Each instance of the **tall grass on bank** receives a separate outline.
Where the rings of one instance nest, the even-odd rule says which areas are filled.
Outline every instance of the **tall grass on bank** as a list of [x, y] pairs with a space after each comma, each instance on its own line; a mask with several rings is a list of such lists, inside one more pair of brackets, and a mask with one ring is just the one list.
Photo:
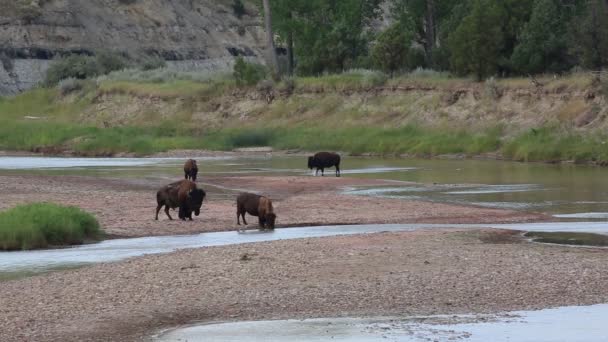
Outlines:
[[507, 158], [519, 161], [558, 161], [567, 160], [577, 162], [600, 161], [608, 161], [608, 136], [592, 135], [581, 135], [583, 134], [564, 131], [558, 128], [546, 127], [536, 129], [532, 129], [517, 136], [504, 144], [503, 153]]
[[0, 213], [0, 250], [23, 250], [43, 248], [50, 246], [59, 246], [80, 244], [88, 240], [96, 240], [100, 238], [101, 232], [98, 222], [92, 215], [76, 207], [67, 207], [49, 203], [36, 203], [32, 204], [21, 205]]

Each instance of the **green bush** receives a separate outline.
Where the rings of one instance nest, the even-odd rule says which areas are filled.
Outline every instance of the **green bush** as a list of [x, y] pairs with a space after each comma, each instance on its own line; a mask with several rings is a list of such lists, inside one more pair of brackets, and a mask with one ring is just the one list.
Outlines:
[[248, 130], [240, 131], [229, 134], [228, 139], [228, 146], [233, 148], [238, 147], [252, 147], [267, 146], [272, 144], [273, 136], [271, 130], [257, 129]]
[[162, 58], [158, 56], [148, 56], [150, 57], [145, 57], [140, 60], [138, 64], [139, 64], [139, 69], [143, 71], [155, 70], [158, 69], [165, 68], [167, 65], [166, 61]]
[[80, 244], [88, 240], [96, 240], [100, 238], [101, 232], [97, 220], [90, 214], [76, 207], [69, 207], [48, 203], [36, 203], [32, 204], [21, 205], [0, 213], [0, 250], [22, 250], [68, 245]]
[[77, 55], [70, 55], [53, 62], [47, 72], [45, 82], [45, 86], [53, 86], [57, 84], [62, 80], [67, 78], [84, 79], [106, 74], [118, 70], [126, 68], [128, 64], [126, 59], [117, 53], [104, 51], [98, 52], [95, 56]]
[[267, 74], [266, 68], [262, 65], [259, 64], [246, 62], [242, 57], [238, 57], [235, 62], [233, 70], [233, 75], [236, 81], [237, 85], [254, 85], [265, 78]]

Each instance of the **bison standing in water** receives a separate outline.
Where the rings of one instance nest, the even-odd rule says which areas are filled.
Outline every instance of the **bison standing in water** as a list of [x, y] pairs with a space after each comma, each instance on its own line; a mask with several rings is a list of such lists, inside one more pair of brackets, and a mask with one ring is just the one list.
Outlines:
[[340, 177], [340, 155], [335, 153], [327, 152], [319, 152], [312, 156], [308, 157], [308, 168], [311, 169], [316, 168], [315, 177], [317, 174], [320, 169], [323, 177], [324, 173], [324, 168], [327, 168], [335, 166], [336, 172], [336, 177]]
[[245, 212], [253, 216], [258, 216], [260, 228], [265, 229], [265, 228], [274, 229], [275, 226], [276, 216], [273, 210], [272, 202], [269, 198], [255, 194], [249, 193], [241, 193], [237, 198], [237, 224], [240, 225], [240, 217], [242, 216], [244, 224], [247, 225], [245, 218]]
[[184, 169], [185, 179], [189, 180], [196, 181], [198, 170], [197, 164], [195, 160], [193, 159], [188, 159], [184, 165]]
[[155, 219], [158, 220], [158, 214], [163, 205], [165, 208], [165, 212], [169, 219], [173, 219], [169, 213], [169, 209], [179, 208], [178, 216], [182, 220], [188, 219], [192, 221], [192, 215], [193, 211], [197, 217], [200, 213], [200, 209], [206, 194], [202, 189], [197, 188], [196, 183], [189, 180], [182, 180], [162, 187], [157, 193], [157, 205]]

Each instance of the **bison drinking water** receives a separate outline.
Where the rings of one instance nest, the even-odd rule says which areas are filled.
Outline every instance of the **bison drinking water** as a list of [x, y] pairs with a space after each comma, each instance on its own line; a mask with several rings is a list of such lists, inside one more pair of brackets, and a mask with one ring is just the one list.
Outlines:
[[311, 169], [316, 168], [315, 177], [317, 174], [320, 169], [323, 177], [324, 173], [324, 168], [327, 168], [335, 166], [336, 172], [336, 177], [340, 177], [340, 155], [335, 153], [327, 152], [319, 152], [312, 156], [308, 157], [308, 168]]
[[245, 212], [253, 216], [258, 216], [260, 228], [274, 229], [276, 217], [275, 212], [274, 214], [272, 203], [270, 199], [266, 197], [250, 193], [241, 193], [237, 198], [237, 224], [240, 225], [240, 217], [242, 216], [244, 224], [247, 225], [245, 218]]
[[173, 219], [169, 213], [169, 209], [179, 208], [178, 216], [182, 220], [188, 219], [192, 221], [192, 211], [197, 216], [199, 215], [202, 204], [206, 194], [202, 189], [197, 188], [196, 183], [189, 180], [182, 180], [162, 187], [157, 193], [157, 205], [155, 219], [158, 220], [158, 214], [161, 208], [165, 205], [165, 212], [169, 219]]
[[197, 164], [195, 160], [193, 159], [188, 159], [184, 165], [184, 169], [185, 179], [189, 180], [196, 181], [198, 170]]

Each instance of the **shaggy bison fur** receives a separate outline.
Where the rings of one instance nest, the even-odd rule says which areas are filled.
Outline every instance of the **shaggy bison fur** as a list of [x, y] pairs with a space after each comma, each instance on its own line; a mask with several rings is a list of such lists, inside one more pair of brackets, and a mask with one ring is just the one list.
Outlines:
[[323, 177], [324, 173], [324, 168], [327, 168], [335, 166], [336, 172], [336, 177], [340, 177], [340, 155], [330, 152], [319, 152], [312, 156], [308, 157], [308, 168], [311, 169], [316, 168], [315, 177], [317, 174], [320, 169]]
[[244, 225], [248, 225], [245, 219], [245, 212], [253, 216], [258, 216], [260, 228], [265, 229], [265, 228], [274, 229], [275, 226], [276, 216], [273, 210], [272, 202], [269, 198], [255, 194], [249, 193], [240, 193], [237, 198], [237, 224], [240, 225], [240, 217], [242, 216]]
[[185, 162], [184, 167], [184, 169], [185, 179], [189, 180], [196, 181], [198, 170], [197, 164], [195, 160], [193, 159], [189, 159]]
[[173, 219], [169, 213], [169, 209], [179, 208], [178, 216], [182, 220], [188, 219], [192, 221], [192, 215], [193, 211], [197, 217], [200, 213], [200, 209], [206, 194], [204, 190], [197, 188], [196, 183], [189, 180], [182, 180], [162, 187], [157, 193], [157, 205], [155, 219], [158, 220], [158, 215], [160, 210], [164, 205], [165, 209], [165, 212], [169, 219]]

